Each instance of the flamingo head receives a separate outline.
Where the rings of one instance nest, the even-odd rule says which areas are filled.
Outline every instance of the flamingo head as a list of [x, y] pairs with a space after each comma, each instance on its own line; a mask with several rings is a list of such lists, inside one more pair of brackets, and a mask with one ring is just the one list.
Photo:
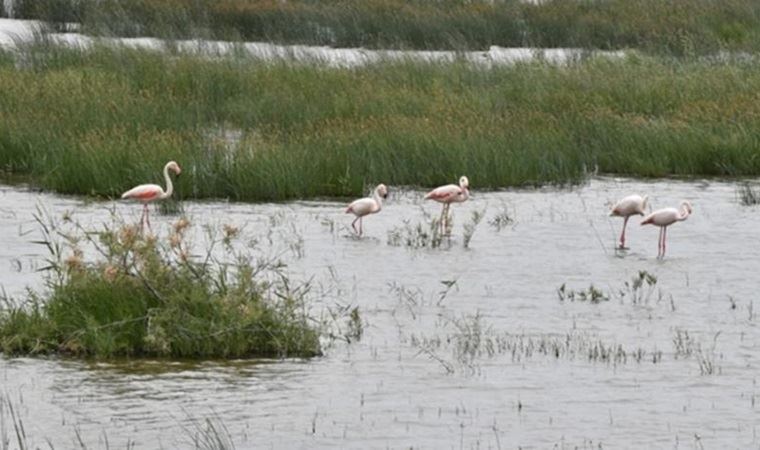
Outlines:
[[693, 208], [690, 202], [686, 200], [683, 200], [681, 203], [681, 209], [686, 211], [688, 213], [686, 214], [691, 214], [693, 212]]
[[178, 164], [175, 161], [171, 161], [166, 164], [166, 168], [173, 171], [178, 177], [181, 173], [181, 169]]
[[459, 180], [459, 184], [462, 189], [468, 189], [469, 187], [469, 181], [467, 177], [466, 176], [462, 176]]
[[384, 199], [388, 197], [388, 190], [385, 184], [379, 184], [376, 188], [376, 192]]

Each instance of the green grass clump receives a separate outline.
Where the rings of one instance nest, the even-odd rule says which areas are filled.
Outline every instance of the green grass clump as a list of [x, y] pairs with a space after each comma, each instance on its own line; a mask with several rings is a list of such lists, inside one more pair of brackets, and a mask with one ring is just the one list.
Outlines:
[[160, 170], [169, 159], [179, 162], [184, 172], [176, 184], [177, 198], [227, 198], [235, 200], [279, 200], [325, 196], [354, 196], [378, 180], [395, 185], [434, 186], [452, 182], [465, 173], [477, 189], [581, 182], [591, 171], [632, 176], [754, 176], [760, 174], [760, 63], [754, 60], [717, 62], [704, 59], [674, 60], [633, 55], [617, 60], [590, 58], [559, 66], [540, 61], [488, 68], [464, 62], [441, 63], [400, 61], [350, 68], [242, 58], [211, 58], [100, 46], [85, 51], [40, 44], [18, 51], [13, 64], [0, 62], [0, 168], [8, 175], [25, 177], [40, 187], [64, 193], [115, 197], [140, 182], [163, 182]]
[[336, 0], [105, 0], [92, 1], [72, 0], [15, 0], [15, 15], [24, 18], [39, 18], [64, 27], [67, 22], [80, 22], [86, 32], [103, 35], [134, 36], [148, 35], [175, 38], [205, 37], [353, 47], [435, 49], [486, 49], [490, 46], [578, 47], [608, 49], [635, 48], [670, 54], [708, 53], [723, 49], [749, 51], [760, 50], [760, 4], [754, 0], [546, 0], [539, 2], [515, 0], [368, 0], [358, 1]]
[[[232, 244], [238, 232], [235, 228], [225, 227], [223, 234], [213, 239], [205, 256], [194, 257], [185, 234], [189, 224], [186, 219], [179, 219], [168, 236], [160, 238], [143, 234], [134, 225], [118, 225], [94, 232], [77, 225], [65, 233], [60, 227], [43, 224], [45, 235], [43, 242], [51, 251], [48, 292], [41, 296], [32, 294], [24, 306], [7, 305], [0, 312], [0, 350], [7, 354], [62, 354], [103, 357], [124, 356], [148, 356], [194, 358], [284, 357], [308, 357], [320, 355], [319, 331], [305, 311], [305, 299], [286, 282], [273, 282], [263, 275], [266, 271], [279, 269], [253, 263], [248, 255], [236, 252]], [[224, 254], [233, 256], [231, 261], [218, 260], [213, 251], [215, 245], [224, 245]], [[86, 261], [81, 247], [95, 248], [99, 257], [93, 261]], [[53, 242], [52, 236], [59, 233], [67, 238], [63, 244]], [[286, 280], [285, 274], [278, 272], [277, 279]]]

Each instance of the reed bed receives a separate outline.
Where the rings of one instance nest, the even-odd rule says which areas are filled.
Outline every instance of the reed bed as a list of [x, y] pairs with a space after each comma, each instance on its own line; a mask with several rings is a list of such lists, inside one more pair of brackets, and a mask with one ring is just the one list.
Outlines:
[[321, 64], [234, 58], [211, 59], [192, 55], [100, 46], [83, 51], [39, 43], [0, 56], [0, 167], [7, 179], [24, 179], [40, 187], [64, 193], [113, 197], [139, 182], [161, 182], [160, 169], [167, 160], [178, 160], [184, 171], [176, 186], [179, 198], [227, 198], [235, 200], [263, 200], [360, 195], [366, 185], [376, 183], [428, 186], [451, 182], [466, 173], [477, 189], [581, 182], [591, 172], [650, 177], [675, 176], [751, 176], [760, 174], [760, 63], [754, 60], [664, 59], [631, 54], [622, 59], [584, 58], [560, 66], [540, 61], [489, 68], [465, 62], [386, 61], [356, 68], [334, 68]]
[[643, 0], [634, 2], [626, 0], [548, 0], [537, 2], [514, 0], [411, 0], [367, 0], [359, 2], [342, 0], [292, 0], [285, 2], [269, 0], [15, 0], [16, 17], [43, 19], [64, 28], [67, 22], [80, 22], [85, 32], [102, 35], [133, 36], [147, 35], [178, 38], [196, 37], [268, 41], [349, 47], [436, 49], [486, 49], [491, 46], [577, 47], [607, 49], [634, 48], [669, 54], [707, 53], [723, 50], [757, 51], [760, 47], [760, 4], [753, 0]]

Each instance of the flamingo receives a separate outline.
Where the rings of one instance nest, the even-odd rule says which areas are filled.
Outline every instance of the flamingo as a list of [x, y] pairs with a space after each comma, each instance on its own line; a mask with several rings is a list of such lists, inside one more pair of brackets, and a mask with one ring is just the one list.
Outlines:
[[630, 216], [638, 214], [643, 216], [645, 214], [645, 210], [648, 200], [648, 196], [633, 195], [629, 195], [616, 203], [611, 209], [610, 216], [617, 216], [625, 218], [620, 238], [620, 244], [619, 249], [625, 249], [625, 234], [627, 223], [630, 217]]
[[660, 232], [658, 244], [658, 258], [664, 257], [665, 253], [666, 245], [667, 227], [676, 222], [686, 220], [692, 212], [692, 206], [689, 201], [683, 200], [680, 205], [679, 209], [673, 208], [664, 208], [653, 212], [648, 215], [642, 220], [641, 225], [651, 224], [660, 227]]
[[467, 201], [470, 195], [469, 190], [469, 182], [467, 176], [462, 176], [459, 180], [459, 186], [452, 184], [438, 187], [428, 193], [424, 198], [426, 200], [430, 199], [443, 204], [440, 222], [442, 232], [447, 229], [445, 225], [448, 221], [448, 216], [449, 208], [451, 203], [457, 203]]
[[139, 185], [123, 193], [121, 199], [132, 199], [143, 203], [143, 212], [141, 217], [140, 228], [143, 229], [144, 222], [147, 223], [149, 230], [150, 228], [148, 203], [158, 200], [162, 200], [171, 197], [173, 190], [173, 185], [168, 172], [171, 169], [178, 177], [181, 172], [179, 165], [174, 161], [170, 161], [164, 167], [163, 172], [167, 187], [165, 192], [158, 184], [145, 184]]
[[[382, 208], [382, 199], [387, 198], [388, 194], [387, 187], [383, 184], [379, 184], [374, 190], [372, 197], [367, 197], [356, 200], [349, 204], [344, 213], [353, 213], [356, 217], [351, 225], [355, 232], [361, 237], [363, 233], [362, 222], [362, 218], [367, 215], [380, 212]], [[358, 220], [359, 222], [359, 230], [357, 230], [355, 225]]]

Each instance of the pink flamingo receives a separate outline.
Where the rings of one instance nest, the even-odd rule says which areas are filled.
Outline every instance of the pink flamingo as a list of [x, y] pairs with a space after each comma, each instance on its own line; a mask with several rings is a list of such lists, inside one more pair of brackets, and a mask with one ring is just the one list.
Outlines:
[[173, 185], [168, 172], [171, 169], [178, 177], [181, 172], [179, 165], [174, 161], [170, 161], [164, 167], [163, 172], [167, 187], [165, 192], [158, 184], [143, 184], [135, 187], [123, 193], [121, 199], [132, 199], [143, 203], [143, 213], [141, 217], [140, 228], [143, 229], [144, 221], [150, 229], [148, 204], [154, 201], [169, 198], [173, 192]]
[[469, 190], [469, 182], [467, 176], [462, 176], [459, 180], [459, 186], [452, 184], [438, 187], [428, 193], [424, 198], [426, 200], [430, 199], [443, 204], [443, 207], [440, 222], [442, 233], [446, 230], [448, 219], [449, 208], [451, 203], [457, 203], [467, 201], [470, 195]]
[[[377, 213], [382, 210], [382, 199], [387, 198], [388, 194], [387, 187], [383, 184], [379, 184], [374, 190], [372, 197], [367, 197], [356, 200], [349, 204], [344, 213], [353, 213], [356, 217], [351, 225], [355, 232], [361, 237], [363, 233], [362, 222], [362, 218], [367, 215]], [[359, 220], [359, 230], [357, 231], [355, 224]]]
[[676, 222], [686, 220], [692, 212], [692, 207], [689, 201], [683, 200], [679, 209], [673, 208], [665, 208], [652, 212], [642, 220], [641, 225], [651, 224], [660, 227], [660, 232], [658, 244], [658, 258], [664, 257], [666, 248], [667, 227]]
[[630, 216], [638, 214], [643, 216], [645, 214], [645, 210], [649, 196], [630, 195], [617, 202], [611, 209], [610, 216], [615, 216], [624, 217], [624, 222], [620, 238], [620, 244], [619, 249], [626, 249], [625, 244], [625, 234], [627, 223], [630, 217]]

